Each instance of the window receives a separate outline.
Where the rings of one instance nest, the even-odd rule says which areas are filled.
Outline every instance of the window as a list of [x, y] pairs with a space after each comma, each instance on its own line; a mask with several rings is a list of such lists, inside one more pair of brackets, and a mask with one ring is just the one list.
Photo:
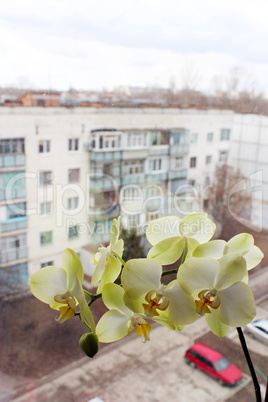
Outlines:
[[68, 142], [68, 150], [71, 151], [78, 151], [79, 149], [79, 139], [77, 138], [73, 138], [75, 139], [69, 139]]
[[45, 245], [52, 244], [53, 232], [51, 231], [45, 231], [47, 232], [42, 232], [40, 235], [40, 244], [41, 246]]
[[152, 159], [154, 160], [150, 160], [149, 163], [150, 171], [160, 171], [162, 168], [162, 160], [160, 159]]
[[197, 133], [193, 133], [191, 136], [191, 143], [197, 143], [198, 141], [198, 134]]
[[46, 261], [48, 262], [44, 262], [40, 264], [40, 268], [43, 268], [47, 266], [53, 266], [54, 265], [54, 261]]
[[15, 139], [1, 139], [0, 142], [0, 154], [24, 154], [25, 152], [24, 142], [24, 138], [19, 138]]
[[226, 140], [226, 141], [230, 140], [230, 129], [223, 129], [222, 128], [221, 133], [220, 139], [222, 140]]
[[7, 219], [12, 219], [14, 218], [26, 216], [26, 203], [24, 202], [22, 203], [17, 203], [10, 205], [12, 206], [7, 206]]
[[129, 161], [125, 162], [124, 167], [124, 173], [125, 175], [132, 174], [136, 174], [143, 173], [143, 161], [141, 160], [132, 160], [134, 161]]
[[176, 157], [175, 160], [175, 169], [183, 168], [183, 157]]
[[197, 157], [191, 157], [190, 160], [190, 168], [196, 168], [197, 166]]
[[68, 179], [69, 183], [79, 182], [77, 181], [79, 181], [80, 173], [80, 169], [78, 168], [74, 169], [69, 169], [68, 172]]
[[150, 138], [150, 144], [151, 146], [158, 145], [164, 145], [169, 144], [169, 135], [167, 132], [163, 131], [156, 131], [154, 132], [149, 132]]
[[131, 134], [130, 141], [131, 146], [137, 147], [145, 145], [144, 144], [144, 133], [133, 133], [135, 134]]
[[39, 172], [39, 185], [48, 185], [52, 184], [52, 172], [50, 171], [42, 171], [44, 172]]
[[77, 197], [71, 197], [73, 198], [68, 198], [68, 210], [72, 210], [77, 208], [79, 200], [79, 198]]
[[205, 164], [206, 163], [207, 164], [211, 164], [212, 162], [212, 156], [211, 155], [207, 155], [206, 158]]
[[40, 203], [40, 215], [50, 215], [52, 212], [52, 202], [42, 202], [44, 203]]
[[210, 184], [210, 178], [208, 175], [206, 178], [205, 176], [204, 184], [205, 186], [209, 186]]
[[227, 162], [228, 158], [228, 151], [220, 151], [219, 156], [219, 161], [224, 163]]
[[208, 133], [207, 136], [207, 142], [213, 142], [213, 133]]
[[68, 228], [68, 238], [70, 239], [78, 237], [78, 234], [77, 225], [73, 226], [72, 226]]
[[38, 146], [39, 152], [40, 153], [50, 153], [51, 151], [51, 141], [49, 140], [40, 140], [39, 143], [39, 148]]

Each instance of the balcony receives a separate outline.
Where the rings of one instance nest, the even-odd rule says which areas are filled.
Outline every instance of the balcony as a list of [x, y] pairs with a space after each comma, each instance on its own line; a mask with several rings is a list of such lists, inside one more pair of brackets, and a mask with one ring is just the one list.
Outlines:
[[170, 147], [170, 151], [171, 155], [175, 155], [177, 156], [184, 155], [188, 155], [189, 151], [189, 145], [185, 144], [187, 145], [174, 145]]
[[27, 217], [26, 216], [20, 217], [19, 217], [6, 220], [1, 222], [0, 225], [0, 233], [4, 233], [12, 231], [15, 231], [28, 228], [27, 227]]
[[187, 176], [187, 169], [179, 169], [181, 170], [174, 171], [170, 171], [170, 175], [169, 177], [171, 180], [181, 178], [186, 178]]
[[7, 154], [9, 155], [4, 155], [0, 156], [0, 167], [12, 167], [16, 166], [17, 167], [21, 166], [25, 166], [25, 154]]
[[9, 189], [0, 189], [0, 201], [6, 200], [9, 199], [13, 199], [26, 198], [26, 188], [14, 188], [9, 191]]
[[1, 250], [0, 261], [0, 265], [3, 265], [8, 263], [26, 259], [28, 255], [28, 249], [26, 248], [16, 248], [18, 249]]

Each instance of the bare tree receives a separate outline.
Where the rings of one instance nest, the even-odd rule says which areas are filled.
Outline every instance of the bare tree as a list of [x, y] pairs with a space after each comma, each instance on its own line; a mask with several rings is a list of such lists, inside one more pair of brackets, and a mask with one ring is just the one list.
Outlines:
[[208, 203], [208, 210], [213, 217], [223, 226], [227, 224], [229, 219], [235, 215], [237, 216], [246, 218], [250, 212], [251, 204], [251, 197], [245, 190], [233, 192], [233, 189], [238, 187], [239, 183], [244, 183], [245, 179], [238, 170], [234, 170], [234, 168], [225, 164], [216, 168], [214, 179], [212, 184], [207, 191]]

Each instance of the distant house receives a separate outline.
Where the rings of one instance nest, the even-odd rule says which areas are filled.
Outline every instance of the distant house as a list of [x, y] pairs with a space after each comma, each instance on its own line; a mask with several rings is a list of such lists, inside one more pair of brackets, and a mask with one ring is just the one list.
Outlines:
[[26, 93], [17, 100], [21, 101], [23, 106], [36, 106], [51, 107], [55, 107], [60, 106], [60, 100], [61, 94], [60, 92], [48, 91], [32, 91]]

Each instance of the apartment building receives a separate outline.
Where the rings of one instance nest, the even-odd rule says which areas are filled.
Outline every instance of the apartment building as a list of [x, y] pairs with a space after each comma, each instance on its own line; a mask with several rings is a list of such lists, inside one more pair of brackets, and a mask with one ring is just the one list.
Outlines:
[[[99, 243], [105, 244], [109, 239], [109, 232], [112, 218], [121, 214], [123, 223], [127, 228], [136, 225], [141, 228], [151, 219], [156, 219], [159, 215], [178, 213], [178, 199], [189, 190], [188, 184], [203, 185], [212, 179], [214, 167], [220, 162], [227, 160], [234, 116], [233, 111], [201, 110], [118, 108], [76, 108], [6, 107], [0, 109], [0, 180], [1, 184], [0, 199], [0, 219], [1, 223], [0, 240], [0, 270], [2, 291], [27, 285], [27, 276], [48, 264], [61, 266], [62, 251], [67, 247], [75, 249], [80, 254], [86, 273], [91, 274], [92, 253]], [[180, 214], [189, 212], [188, 206]]]

